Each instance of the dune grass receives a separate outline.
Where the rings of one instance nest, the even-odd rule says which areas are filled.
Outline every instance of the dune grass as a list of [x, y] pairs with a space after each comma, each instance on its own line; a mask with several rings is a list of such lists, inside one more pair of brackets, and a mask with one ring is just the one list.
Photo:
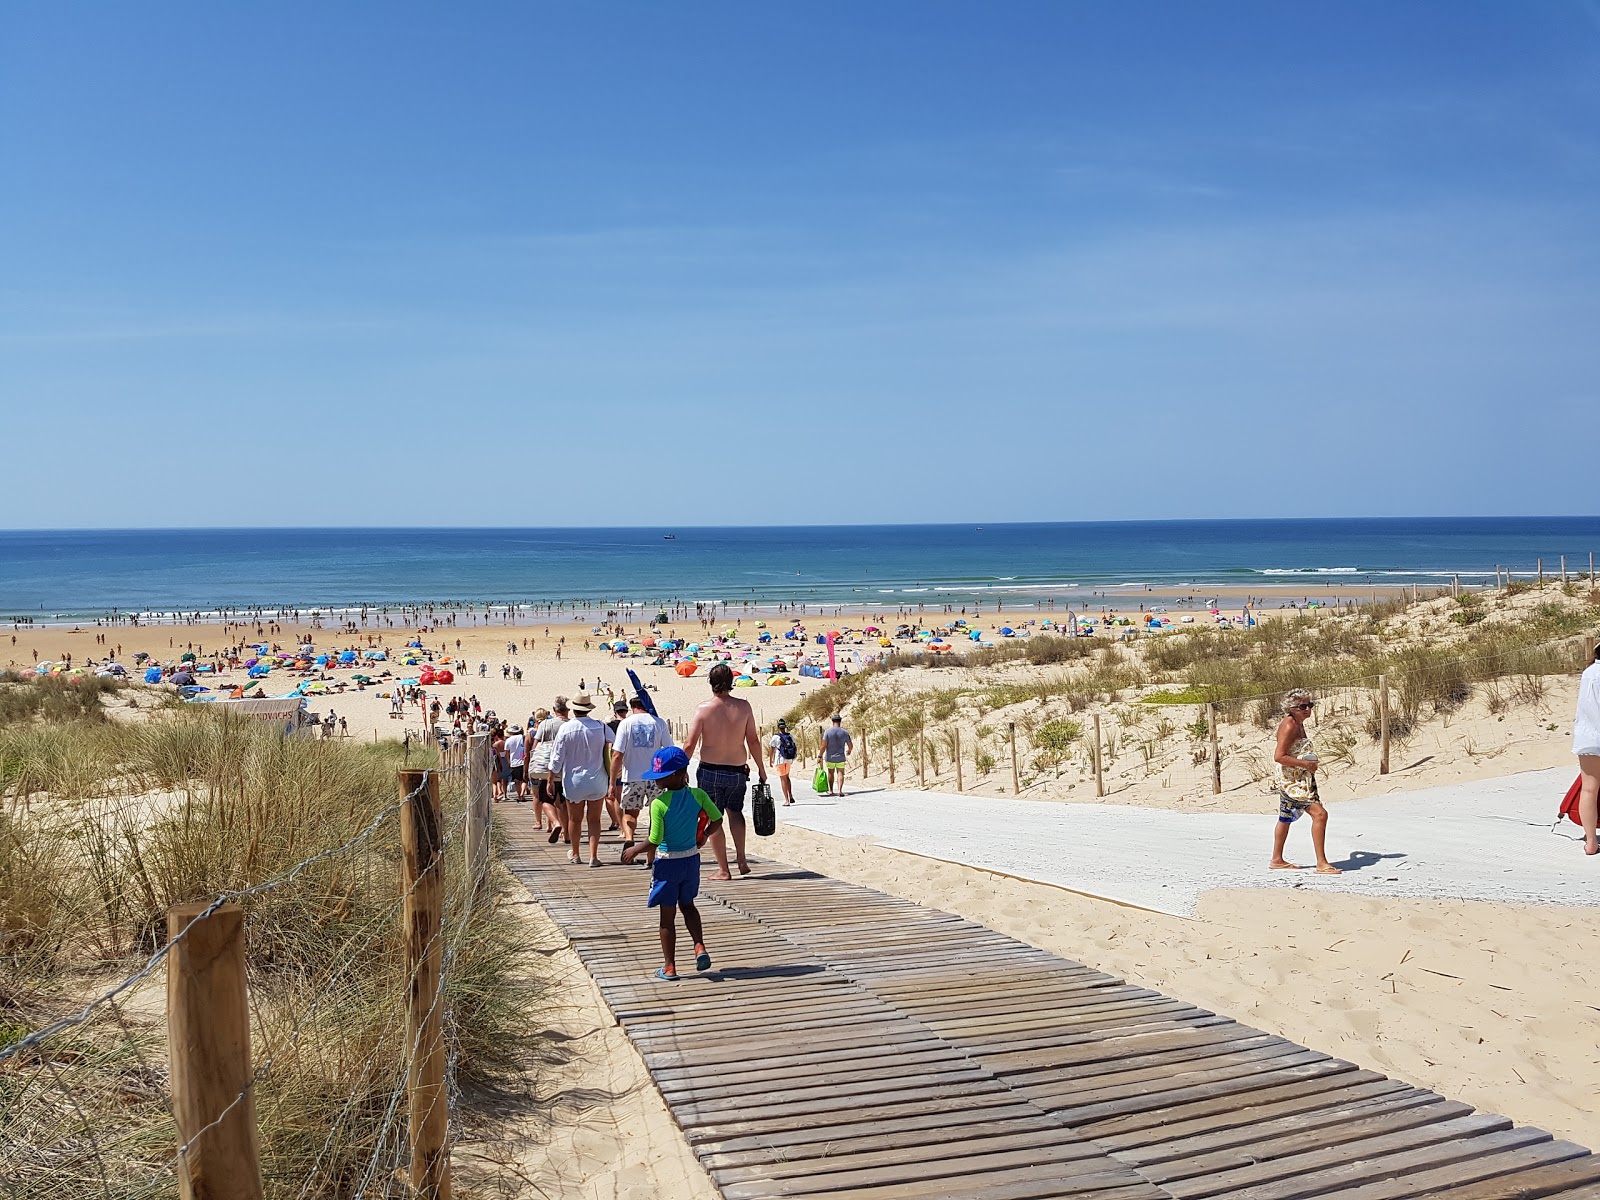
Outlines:
[[[27, 719], [0, 726], [0, 753], [12, 807], [0, 817], [0, 1046], [61, 1017], [133, 971], [164, 939], [167, 907], [283, 877], [298, 863], [356, 839], [396, 798], [402, 747], [281, 737], [260, 725], [207, 710], [183, 710], [135, 724]], [[383, 1133], [396, 1087], [403, 1079], [404, 948], [401, 942], [398, 817], [390, 816], [364, 841], [315, 864], [284, 885], [244, 901], [254, 1057], [273, 1066], [255, 1088], [263, 1170], [269, 1196], [353, 1196], [374, 1155], [391, 1170], [406, 1129], [403, 1102]], [[149, 982], [81, 1026], [0, 1067], [0, 1176], [7, 1197], [172, 1195], [173, 1180], [160, 1172], [176, 1151], [165, 1070], [162, 969]], [[535, 1027], [522, 926], [496, 902], [509, 877], [493, 875], [489, 895], [468, 906], [459, 833], [465, 790], [451, 776], [443, 788], [446, 876], [446, 1026], [457, 1082], [468, 1097], [521, 1069]]]

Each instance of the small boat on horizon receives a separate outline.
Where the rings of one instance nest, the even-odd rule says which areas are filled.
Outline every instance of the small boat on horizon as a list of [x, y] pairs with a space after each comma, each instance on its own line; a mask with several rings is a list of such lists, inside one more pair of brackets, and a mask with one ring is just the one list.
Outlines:
[[676, 535], [671, 533], [663, 535], [663, 540], [676, 540]]

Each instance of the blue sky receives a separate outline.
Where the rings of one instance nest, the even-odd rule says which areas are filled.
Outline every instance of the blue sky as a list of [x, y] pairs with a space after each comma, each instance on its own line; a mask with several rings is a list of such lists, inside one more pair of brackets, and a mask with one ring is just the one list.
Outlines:
[[8, 5], [0, 21], [0, 524], [10, 527], [225, 525], [722, 523], [1596, 512], [1592, 442], [1600, 398], [1600, 5], [1589, 3], [919, 3]]

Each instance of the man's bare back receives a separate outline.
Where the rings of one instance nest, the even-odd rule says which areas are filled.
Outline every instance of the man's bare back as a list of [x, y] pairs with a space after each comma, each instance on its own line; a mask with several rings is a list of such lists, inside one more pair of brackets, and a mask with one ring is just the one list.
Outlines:
[[[755, 735], [753, 710], [748, 701], [727, 695], [715, 695], [697, 707], [684, 750], [693, 757], [697, 750], [700, 761], [731, 766], [743, 765], [747, 759], [749, 742]], [[759, 753], [754, 756], [760, 763]]]

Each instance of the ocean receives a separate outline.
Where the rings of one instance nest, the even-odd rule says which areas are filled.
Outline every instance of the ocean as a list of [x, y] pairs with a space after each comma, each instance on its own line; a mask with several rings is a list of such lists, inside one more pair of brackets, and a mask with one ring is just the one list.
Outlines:
[[1491, 583], [1497, 564], [1531, 575], [1540, 557], [1549, 573], [1566, 554], [1569, 570], [1588, 570], [1590, 552], [1600, 550], [1600, 517], [1292, 519], [956, 525], [536, 529], [259, 529], [0, 531], [0, 618], [55, 622], [110, 614], [213, 613], [231, 609], [341, 609], [441, 602], [604, 605], [711, 601], [885, 606], [1079, 600], [1101, 589], [1134, 586], [1171, 597], [1209, 586], [1246, 587], [1270, 596], [1332, 584]]

